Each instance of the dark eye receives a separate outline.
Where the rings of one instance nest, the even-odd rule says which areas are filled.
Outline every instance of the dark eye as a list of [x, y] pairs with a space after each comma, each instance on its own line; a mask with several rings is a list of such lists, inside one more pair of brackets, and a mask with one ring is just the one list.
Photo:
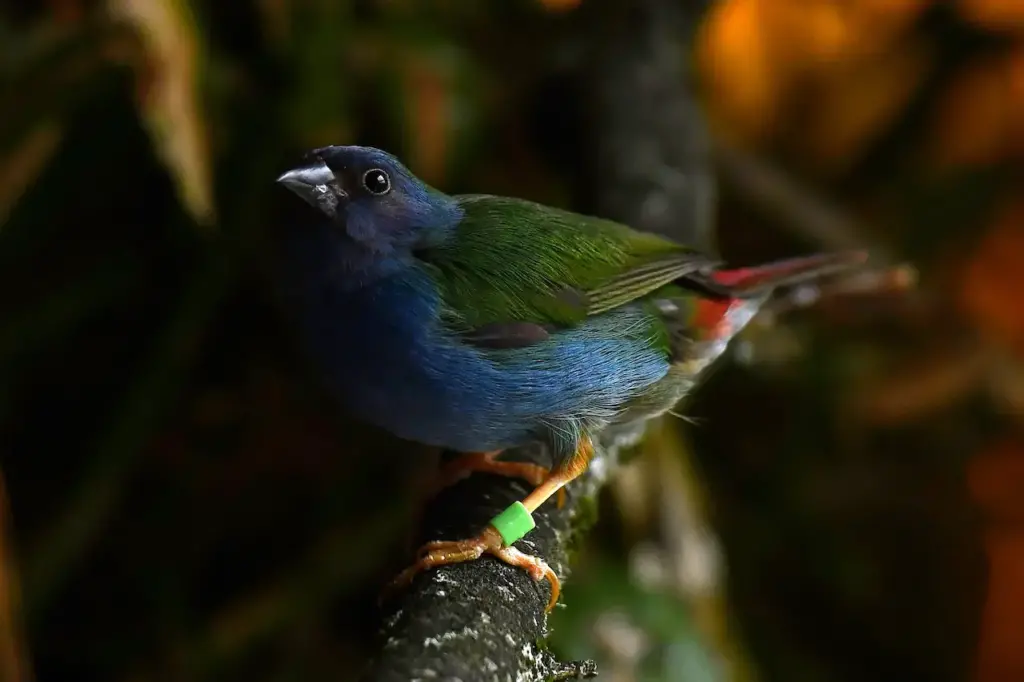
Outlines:
[[391, 187], [391, 182], [387, 173], [380, 169], [371, 169], [364, 173], [362, 181], [365, 188], [371, 193], [377, 195], [383, 195], [390, 191]]

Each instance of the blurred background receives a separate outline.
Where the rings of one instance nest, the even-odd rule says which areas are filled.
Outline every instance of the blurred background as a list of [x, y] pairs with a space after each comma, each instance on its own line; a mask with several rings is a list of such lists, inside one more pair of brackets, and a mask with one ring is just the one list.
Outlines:
[[[631, 145], [610, 145], [617, 119], [642, 106], [614, 68], [592, 68], [591, 48], [607, 43], [625, 3], [608, 0], [515, 0], [481, 3], [434, 0], [49, 0], [7, 1], [0, 14], [0, 452], [4, 490], [0, 579], [0, 680], [351, 680], [373, 648], [376, 592], [404, 560], [425, 470], [418, 450], [338, 414], [299, 358], [264, 276], [278, 230], [306, 209], [272, 181], [306, 149], [327, 144], [365, 143], [394, 151], [421, 177], [446, 191], [508, 194], [625, 219], [632, 209], [609, 207], [607, 180], [644, 164]], [[682, 8], [675, 69], [635, 71], [694, 105], [677, 132], [695, 152], [679, 170], [699, 205], [674, 234], [740, 263], [826, 248], [866, 246], [880, 265], [911, 265], [919, 286], [902, 292], [884, 275], [859, 292], [838, 292], [759, 321], [678, 418], [655, 425], [641, 451], [602, 494], [601, 514], [553, 619], [551, 646], [563, 657], [598, 659], [604, 681], [1024, 680], [1024, 71], [1024, 4], [1018, 0], [660, 0]], [[614, 66], [657, 38], [638, 31]], [[694, 181], [714, 176], [715, 191], [693, 191]]]

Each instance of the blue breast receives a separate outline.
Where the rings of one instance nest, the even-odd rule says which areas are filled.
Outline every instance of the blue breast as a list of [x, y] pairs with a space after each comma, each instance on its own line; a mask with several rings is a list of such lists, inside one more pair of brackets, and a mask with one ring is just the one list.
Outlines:
[[574, 447], [580, 432], [600, 425], [612, 418], [625, 402], [666, 374], [670, 365], [664, 354], [653, 349], [637, 331], [648, 323], [641, 308], [631, 305], [590, 319], [578, 327], [553, 334], [548, 340], [526, 348], [490, 350], [462, 344], [439, 324], [440, 301], [428, 275], [413, 263], [374, 283], [354, 289], [332, 283], [331, 277], [312, 277], [299, 293], [306, 343], [328, 386], [359, 416], [403, 438], [462, 451], [490, 451], [544, 438], [566, 448]]

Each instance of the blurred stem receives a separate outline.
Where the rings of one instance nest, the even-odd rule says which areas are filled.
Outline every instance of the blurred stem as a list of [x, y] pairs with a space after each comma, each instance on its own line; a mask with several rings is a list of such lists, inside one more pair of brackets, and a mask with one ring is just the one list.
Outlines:
[[702, 107], [693, 90], [690, 57], [693, 37], [707, 1], [642, 0], [632, 3], [594, 2], [594, 51], [590, 87], [595, 128], [591, 140], [594, 174], [591, 179], [598, 213], [640, 229], [661, 234], [703, 250], [713, 251], [717, 190], [710, 157], [711, 142]]
[[[231, 280], [228, 264], [218, 256], [209, 257], [192, 279], [168, 325], [156, 341], [150, 360], [128, 393], [114, 423], [100, 442], [92, 462], [92, 468], [50, 529], [42, 533], [42, 538], [26, 562], [25, 598], [26, 612], [31, 624], [39, 619], [77, 563], [96, 540], [119, 503], [126, 482], [148, 437], [157, 427], [188, 375], [187, 371], [200, 346], [199, 338], [226, 291]], [[215, 246], [208, 253], [218, 253]]]
[[0, 679], [21, 682], [29, 682], [33, 677], [29, 661], [28, 648], [25, 643], [20, 606], [20, 595], [15, 556], [13, 551], [12, 528], [9, 505], [3, 475], [0, 471]]
[[672, 420], [663, 418], [649, 428], [647, 446], [655, 456], [652, 487], [659, 489], [661, 529], [674, 572], [675, 582], [691, 606], [695, 625], [719, 657], [726, 671], [722, 678], [734, 682], [749, 682], [757, 677], [741, 642], [730, 631], [723, 559], [719, 542], [707, 517], [705, 485], [698, 472], [692, 451], [682, 432]]
[[59, 147], [64, 133], [63, 126], [56, 120], [46, 120], [38, 124], [0, 164], [0, 230], [6, 222], [12, 209], [27, 189], [36, 179]]
[[879, 264], [893, 264], [894, 258], [889, 249], [878, 243], [868, 242], [866, 230], [827, 201], [818, 196], [776, 167], [740, 149], [717, 140], [713, 147], [714, 160], [723, 182], [734, 186], [745, 198], [758, 204], [762, 210], [776, 215], [782, 226], [799, 236], [813, 241], [828, 249], [837, 250], [866, 248], [870, 253], [872, 261]]

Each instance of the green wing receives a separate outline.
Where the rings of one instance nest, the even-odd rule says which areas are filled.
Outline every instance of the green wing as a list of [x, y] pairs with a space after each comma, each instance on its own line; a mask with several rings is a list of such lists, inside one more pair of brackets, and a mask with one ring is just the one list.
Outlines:
[[464, 195], [456, 198], [466, 214], [453, 236], [442, 245], [420, 252], [420, 257], [428, 264], [439, 286], [446, 306], [445, 321], [463, 333], [481, 332], [485, 338], [501, 333], [496, 326], [509, 325], [518, 338], [530, 337], [521, 322], [547, 327], [572, 326], [585, 319], [642, 297], [690, 273], [707, 268], [715, 263], [700, 253], [654, 234], [638, 232], [616, 222], [585, 216], [523, 200], [482, 195]]

